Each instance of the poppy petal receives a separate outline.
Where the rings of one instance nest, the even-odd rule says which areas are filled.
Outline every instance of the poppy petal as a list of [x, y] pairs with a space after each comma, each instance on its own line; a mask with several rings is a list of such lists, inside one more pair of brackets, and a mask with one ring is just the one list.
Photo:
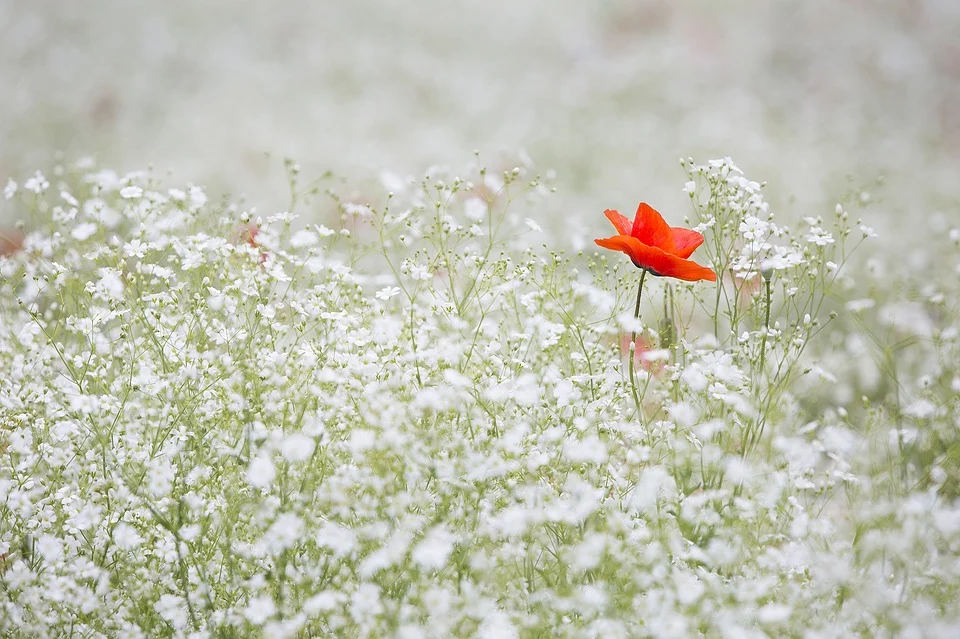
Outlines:
[[604, 215], [612, 222], [619, 234], [626, 235], [630, 235], [631, 231], [631, 223], [628, 219], [617, 211], [618, 210], [608, 209], [604, 211]]
[[641, 202], [637, 210], [630, 235], [648, 246], [658, 247], [669, 253], [675, 253], [674, 240], [669, 226], [658, 212], [646, 203]]
[[633, 256], [637, 251], [636, 244], [641, 244], [633, 237], [623, 234], [607, 238], [595, 239], [595, 243], [600, 246], [608, 249], [622, 252], [626, 254], [639, 266]]
[[671, 277], [687, 281], [696, 281], [703, 280], [716, 281], [716, 274], [710, 269], [691, 261], [666, 252], [660, 248], [646, 245], [634, 237], [625, 235], [620, 235], [609, 238], [596, 239], [595, 243], [602, 247], [623, 252], [628, 255], [636, 266], [647, 269], [660, 276]]
[[668, 255], [671, 258], [668, 269], [662, 275], [686, 281], [695, 281], [706, 280], [715, 282], [717, 278], [714, 271], [695, 262], [674, 256]]
[[676, 248], [675, 255], [682, 258], [688, 258], [704, 241], [704, 237], [699, 232], [683, 228], [672, 227], [671, 232], [673, 241]]

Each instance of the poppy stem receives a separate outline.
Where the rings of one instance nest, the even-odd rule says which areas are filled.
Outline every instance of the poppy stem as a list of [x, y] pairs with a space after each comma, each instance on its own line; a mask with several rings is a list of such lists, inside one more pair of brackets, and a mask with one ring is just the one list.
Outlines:
[[[629, 374], [631, 385], [632, 393], [639, 416], [642, 412], [635, 376], [635, 366], [636, 344], [637, 332], [635, 326], [632, 332], [629, 353]], [[647, 269], [642, 269], [639, 284], [636, 303], [634, 316], [635, 320], [639, 320], [642, 293], [645, 277], [647, 273]]]

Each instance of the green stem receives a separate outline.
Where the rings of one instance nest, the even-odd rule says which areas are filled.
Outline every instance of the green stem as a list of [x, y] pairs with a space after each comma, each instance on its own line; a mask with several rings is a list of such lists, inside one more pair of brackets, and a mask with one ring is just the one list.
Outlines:
[[765, 353], [769, 329], [771, 305], [771, 283], [770, 278], [764, 277], [765, 284], [766, 304], [765, 310], [764, 331], [762, 339], [762, 348], [760, 358], [760, 374], [762, 375], [764, 371], [765, 357]]
[[[636, 336], [638, 335], [635, 327], [631, 334], [631, 339], [629, 351], [629, 374], [633, 397], [636, 405], [638, 416], [642, 413], [639, 396], [637, 388], [635, 373]], [[643, 286], [647, 270], [643, 268], [639, 284], [634, 316], [635, 320], [639, 320], [641, 301]]]
[[[761, 342], [761, 351], [757, 379], [763, 376], [765, 368], [765, 355], [769, 331], [771, 304], [771, 278], [763, 276], [765, 284], [765, 308], [764, 331]], [[757, 424], [751, 433], [742, 449], [742, 456], [746, 456], [748, 450], [758, 443], [765, 426], [766, 413], [764, 409], [760, 417]]]

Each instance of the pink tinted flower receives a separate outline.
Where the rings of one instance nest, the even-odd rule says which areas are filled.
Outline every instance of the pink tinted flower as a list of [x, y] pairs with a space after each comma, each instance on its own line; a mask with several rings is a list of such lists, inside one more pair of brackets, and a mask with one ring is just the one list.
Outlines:
[[[652, 342], [641, 336], [636, 338], [634, 354], [634, 363], [648, 372], [655, 375], [661, 374], [665, 367], [665, 362], [659, 357], [660, 351], [654, 348]], [[629, 356], [631, 335], [627, 333], [620, 334], [620, 347], [621, 353], [625, 356]]]
[[743, 308], [749, 305], [752, 297], [761, 290], [762, 282], [762, 278], [760, 274], [755, 273], [746, 277], [736, 274], [732, 269], [725, 272], [723, 278], [723, 285], [729, 284], [734, 290], [735, 300], [738, 308]]
[[24, 236], [22, 232], [16, 229], [0, 228], [0, 257], [10, 257], [23, 250]]
[[268, 253], [262, 247], [257, 238], [260, 232], [259, 226], [254, 222], [250, 222], [245, 224], [241, 224], [235, 232], [235, 241], [239, 241], [245, 243], [254, 248], [260, 249], [260, 261], [262, 265], [267, 259]]

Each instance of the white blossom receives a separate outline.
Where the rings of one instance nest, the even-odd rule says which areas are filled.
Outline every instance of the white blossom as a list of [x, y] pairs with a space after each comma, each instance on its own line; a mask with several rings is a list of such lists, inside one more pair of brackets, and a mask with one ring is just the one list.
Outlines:
[[260, 454], [252, 460], [248, 468], [246, 475], [247, 482], [252, 486], [256, 488], [267, 488], [272, 484], [276, 476], [276, 468], [273, 462], [267, 454]]
[[[50, 183], [40, 171], [37, 171], [33, 176], [25, 181], [23, 185], [24, 189], [37, 195], [41, 195], [50, 187]], [[14, 184], [14, 193], [16, 188]]]
[[91, 222], [79, 224], [71, 231], [71, 236], [78, 241], [85, 241], [98, 231], [98, 225]]

